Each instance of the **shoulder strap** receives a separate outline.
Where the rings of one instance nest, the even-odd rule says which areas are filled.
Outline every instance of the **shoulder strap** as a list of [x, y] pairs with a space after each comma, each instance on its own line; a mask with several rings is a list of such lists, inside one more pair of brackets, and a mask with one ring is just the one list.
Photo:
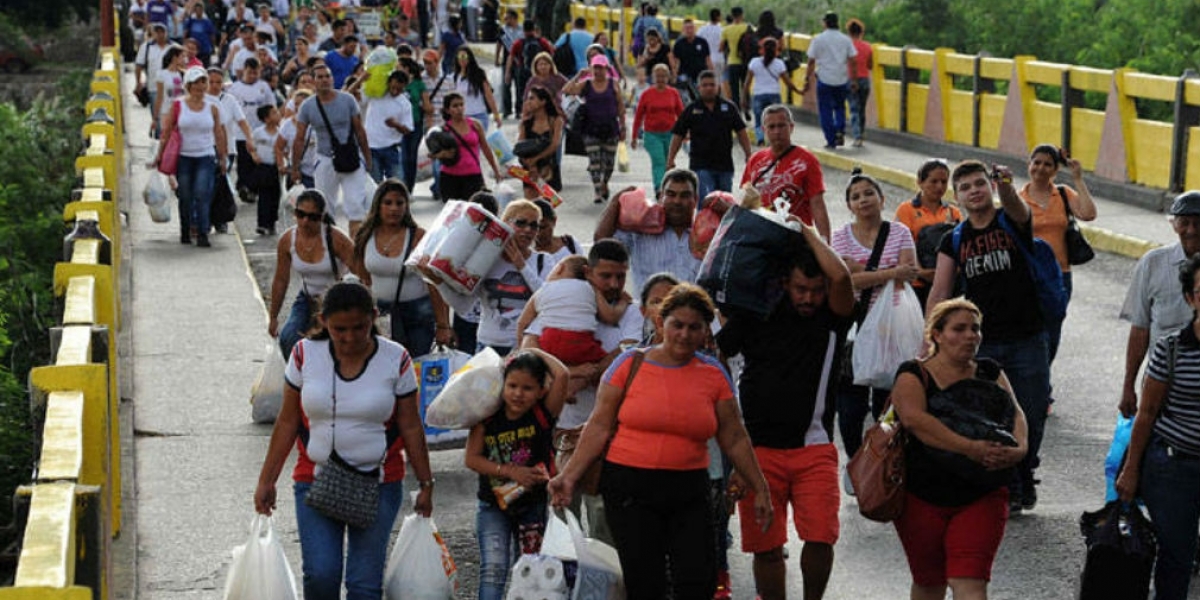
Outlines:
[[[890, 232], [890, 221], [884, 220], [877, 235], [871, 254], [866, 265], [866, 271], [870, 272], [878, 270], [877, 269]], [[866, 311], [873, 288], [868, 288], [861, 290], [855, 306], [855, 311], [856, 321], [860, 317], [865, 317]]]
[[[475, 153], [471, 152], [468, 144], [464, 138], [458, 133], [450, 123], [446, 123], [446, 129], [450, 131], [462, 146], [462, 151], [460, 152], [460, 156], [463, 154], [470, 155], [482, 171], [482, 165]], [[467, 121], [469, 127], [473, 128], [473, 122], [469, 117]], [[482, 137], [477, 131], [476, 133], [477, 137]]]
[[537, 270], [540, 276], [544, 266], [545, 253], [537, 253]]
[[766, 168], [759, 171], [751, 182], [752, 186], [756, 184], [784, 158], [797, 146], [789, 144], [789, 148], [782, 154], [774, 158], [770, 164]]
[[415, 228], [408, 228], [406, 234], [408, 238], [405, 251], [402, 257], [401, 268], [399, 272], [399, 277], [391, 308], [389, 310], [395, 311], [404, 281], [406, 269], [406, 262], [408, 257], [412, 250], [415, 243], [416, 233]]
[[323, 103], [321, 102], [319, 97], [315, 97], [316, 104], [323, 121], [330, 135], [332, 144], [337, 145], [339, 142], [332, 128], [331, 124], [323, 107]]
[[564, 243], [570, 250], [573, 255], [578, 253], [576, 242], [573, 237], [569, 234], [564, 234], [563, 239]]
[[1068, 222], [1073, 222], [1075, 219], [1071, 208], [1069, 202], [1065, 186], [1058, 184], [1057, 189], [1063, 203]]
[[431, 98], [437, 95], [443, 84], [448, 74], [444, 73], [438, 81], [433, 90], [430, 94]]
[[645, 358], [646, 350], [637, 350], [631, 360], [632, 360], [629, 373], [627, 377], [615, 411], [619, 413], [620, 408], [623, 403], [628, 392]]
[[335, 250], [332, 233], [332, 226], [327, 224], [326, 223], [324, 234], [327, 246], [326, 251], [328, 255], [335, 284], [340, 278], [340, 274], [336, 263]]

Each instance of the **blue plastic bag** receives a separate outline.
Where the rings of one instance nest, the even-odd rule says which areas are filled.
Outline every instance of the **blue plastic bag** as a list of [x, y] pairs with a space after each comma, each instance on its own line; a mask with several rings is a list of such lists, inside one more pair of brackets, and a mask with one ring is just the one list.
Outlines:
[[[453, 373], [462, 367], [471, 358], [470, 354], [439, 346], [434, 352], [413, 360], [417, 374], [419, 393], [419, 407], [422, 423], [425, 423], [426, 413], [429, 406], [443, 389]], [[467, 431], [452, 431], [425, 425], [425, 433], [428, 441], [435, 442], [465, 439]]]
[[1118, 476], [1121, 465], [1130, 441], [1133, 422], [1133, 418], [1118, 414], [1117, 420], [1112, 441], [1105, 460], [1106, 492], [1105, 502], [1110, 502], [1117, 499], [1118, 495], [1115, 489], [1115, 481]]

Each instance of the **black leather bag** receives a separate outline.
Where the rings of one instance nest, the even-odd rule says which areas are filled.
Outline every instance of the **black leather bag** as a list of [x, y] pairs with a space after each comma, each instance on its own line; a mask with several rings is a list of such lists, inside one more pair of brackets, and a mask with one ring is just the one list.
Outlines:
[[358, 170], [361, 164], [361, 159], [358, 145], [352, 129], [348, 134], [346, 142], [339, 142], [337, 137], [332, 127], [321, 102], [317, 99], [316, 103], [330, 137], [330, 141], [333, 149], [333, 168], [340, 173], [350, 173]]
[[1118, 598], [1125, 600], [1146, 600], [1149, 596], [1150, 584], [1157, 552], [1156, 537], [1150, 523], [1135, 504], [1126, 504], [1116, 499], [1097, 511], [1083, 513], [1080, 518], [1080, 528], [1087, 547], [1085, 563], [1081, 576], [1079, 600], [1106, 600]]
[[1095, 252], [1081, 231], [1067, 200], [1066, 191], [1063, 186], [1058, 186], [1060, 196], [1063, 201], [1068, 223], [1065, 233], [1065, 243], [1067, 252], [1068, 264], [1073, 265], [1082, 265], [1092, 260], [1095, 256]]
[[[969, 439], [991, 441], [1012, 447], [1019, 445], [1011, 432], [1015, 422], [1015, 408], [1009, 392], [995, 382], [974, 378], [968, 378], [955, 383], [932, 395], [927, 402], [927, 411], [953, 431]], [[927, 454], [948, 471], [963, 479], [981, 487], [998, 488], [1008, 483], [1012, 476], [1012, 469], [988, 470], [979, 463], [959, 453], [927, 447]]]

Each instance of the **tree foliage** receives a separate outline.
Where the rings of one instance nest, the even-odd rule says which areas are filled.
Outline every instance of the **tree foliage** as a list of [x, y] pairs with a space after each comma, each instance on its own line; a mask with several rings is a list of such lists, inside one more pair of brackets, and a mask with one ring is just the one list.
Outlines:
[[98, 7], [98, 3], [93, 0], [3, 0], [3, 10], [15, 23], [19, 23], [24, 27], [32, 29], [54, 29], [73, 18], [83, 20], [89, 18]]

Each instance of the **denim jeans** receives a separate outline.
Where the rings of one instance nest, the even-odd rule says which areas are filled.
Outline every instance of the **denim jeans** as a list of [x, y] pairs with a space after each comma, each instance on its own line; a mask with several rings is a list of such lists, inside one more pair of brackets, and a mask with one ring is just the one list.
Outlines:
[[732, 183], [733, 173], [729, 172], [704, 169], [696, 169], [695, 172], [698, 178], [699, 192], [699, 199], [705, 198], [710, 192], [719, 190], [728, 192], [732, 192]]
[[850, 110], [851, 118], [850, 122], [852, 138], [861, 139], [865, 130], [865, 123], [867, 102], [871, 91], [870, 82], [870, 78], [856, 78], [857, 86], [857, 90], [850, 93]]
[[[1060, 320], [1049, 320], [1046, 324], [1046, 329], [1048, 336], [1048, 350], [1049, 362], [1052, 366], [1060, 344], [1063, 324], [1065, 317]], [[1063, 272], [1063, 282], [1068, 304], [1069, 304], [1073, 291], [1072, 272]]]
[[828, 146], [835, 146], [837, 139], [837, 134], [844, 133], [846, 122], [846, 101], [849, 90], [849, 85], [833, 86], [822, 83], [818, 80], [817, 90], [818, 94], [818, 111], [819, 119], [826, 142]]
[[869, 409], [873, 419], [878, 420], [890, 390], [852, 384], [847, 380], [844, 384], [839, 381], [836, 399], [837, 422], [847, 457], [853, 457], [861, 446], [864, 428], [864, 421]]
[[209, 218], [215, 178], [217, 167], [215, 155], [199, 157], [190, 157], [180, 155], [176, 177], [178, 184], [177, 195], [181, 229], [181, 235], [188, 235], [190, 226], [195, 226], [200, 235], [207, 236], [210, 226]]
[[423, 126], [415, 124], [413, 131], [403, 136], [402, 147], [400, 154], [401, 166], [401, 177], [411, 195], [416, 182], [417, 170], [417, 157], [423, 134]]
[[536, 503], [517, 509], [510, 514], [489, 503], [479, 501], [477, 505], [476, 531], [480, 554], [478, 600], [503, 600], [509, 573], [521, 552], [520, 537], [523, 528], [532, 528], [540, 533], [544, 531], [547, 518], [547, 506], [545, 502]]
[[302, 290], [294, 300], [287, 320], [278, 332], [278, 342], [285, 360], [289, 360], [293, 347], [307, 334], [313, 309], [312, 302]]
[[754, 117], [756, 139], [759, 141], [760, 145], [765, 143], [764, 133], [762, 123], [762, 114], [765, 108], [773, 104], [777, 104], [781, 102], [781, 95], [777, 93], [772, 94], [757, 94], [752, 97], [752, 109]]
[[1153, 434], [1143, 456], [1139, 491], [1149, 512], [1158, 540], [1158, 553], [1154, 576], [1155, 600], [1183, 600], [1187, 598], [1193, 563], [1197, 549], [1197, 527], [1200, 522], [1200, 461], [1193, 457], [1169, 456], [1166, 443], [1158, 435]]
[[656, 193], [661, 190], [662, 180], [666, 170], [667, 155], [673, 134], [668, 131], [663, 133], [651, 132], [644, 132], [642, 136], [645, 149], [651, 160], [653, 187]]
[[391, 313], [392, 332], [387, 332], [392, 340], [403, 345], [414, 358], [427, 354], [431, 349], [435, 335], [435, 320], [431, 298], [426, 296], [414, 300], [398, 303], [397, 309], [393, 311], [391, 302], [379, 300], [377, 304], [380, 310]]
[[977, 353], [979, 357], [991, 358], [1001, 364], [1025, 415], [1028, 426], [1028, 452], [1017, 468], [1017, 479], [1009, 491], [1016, 497], [1022, 486], [1033, 481], [1033, 472], [1039, 465], [1039, 453], [1044, 433], [1047, 414], [1049, 387], [1049, 365], [1047, 349], [1047, 335], [1043, 332], [1032, 336], [1018, 340], [983, 342]]
[[386, 178], [402, 178], [403, 174], [401, 167], [401, 145], [397, 144], [383, 148], [371, 148], [372, 166], [369, 174], [377, 184]]
[[304, 499], [311, 487], [311, 483], [294, 483], [295, 507], [302, 557], [303, 589], [305, 598], [315, 600], [337, 600], [340, 596], [344, 565], [346, 596], [347, 600], [377, 600], [381, 597], [388, 544], [393, 526], [403, 499], [403, 483], [398, 482], [380, 484], [380, 504], [375, 522], [369, 529], [358, 529], [330, 519], [305, 504]]

